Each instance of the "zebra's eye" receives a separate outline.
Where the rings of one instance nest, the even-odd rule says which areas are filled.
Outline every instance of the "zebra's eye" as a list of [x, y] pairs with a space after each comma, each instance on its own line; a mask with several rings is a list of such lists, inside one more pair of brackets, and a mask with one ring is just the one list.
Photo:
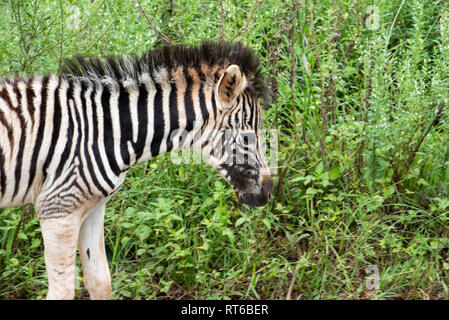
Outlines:
[[243, 173], [246, 178], [249, 179], [257, 179], [258, 175], [258, 171], [253, 169], [246, 169]]

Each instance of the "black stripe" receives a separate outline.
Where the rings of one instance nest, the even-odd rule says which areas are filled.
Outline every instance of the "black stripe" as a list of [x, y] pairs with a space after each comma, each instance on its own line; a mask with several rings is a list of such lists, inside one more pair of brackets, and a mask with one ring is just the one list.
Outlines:
[[[244, 129], [248, 129], [248, 126], [247, 126], [249, 122], [248, 120], [249, 118], [248, 119], [247, 109], [246, 111], [247, 105], [246, 98], [243, 94], [242, 97], [242, 107], [241, 105], [242, 113], [242, 126]], [[248, 104], [249, 106], [249, 103]]]
[[139, 90], [139, 95], [137, 104], [138, 120], [138, 135], [136, 143], [133, 145], [136, 155], [136, 161], [138, 161], [142, 155], [144, 150], [147, 135], [148, 113], [148, 93], [144, 85], [140, 85]]
[[[252, 103], [251, 98], [248, 97], [248, 101], [250, 108], [250, 115], [248, 121], [250, 124], [253, 129], [254, 127], [254, 130], [257, 130], [255, 126], [254, 126], [256, 124], [255, 119], [256, 112], [255, 108], [257, 107], [257, 104]], [[253, 124], [254, 122], [254, 125]]]
[[94, 87], [91, 94], [92, 107], [93, 127], [93, 142], [92, 149], [95, 161], [99, 169], [101, 174], [108, 185], [113, 189], [114, 185], [110, 180], [107, 175], [104, 165], [103, 160], [99, 151], [98, 136], [98, 128], [97, 107], [100, 108], [102, 107], [97, 105], [95, 97], [97, 95], [96, 88]]
[[116, 160], [114, 152], [114, 140], [113, 135], [112, 122], [110, 110], [110, 104], [111, 94], [109, 88], [106, 86], [104, 86], [102, 91], [101, 102], [103, 108], [104, 130], [103, 134], [104, 136], [104, 144], [106, 153], [109, 163], [111, 169], [116, 176], [120, 175], [122, 171], [119, 167]]
[[0, 146], [0, 195], [3, 196], [5, 191], [6, 183], [6, 177], [4, 168], [5, 164], [4, 153], [3, 155], [3, 150]]
[[133, 130], [130, 109], [129, 93], [120, 83], [118, 106], [119, 112], [120, 134], [121, 132], [120, 148], [121, 154], [124, 164], [129, 166], [130, 162], [130, 156], [127, 142], [132, 140], [132, 136]]
[[217, 108], [215, 100], [215, 94], [213, 89], [212, 92], [212, 97], [211, 95], [212, 102], [212, 106], [214, 117], [214, 119], [216, 119], [217, 113]]
[[22, 170], [23, 156], [25, 147], [26, 131], [26, 123], [24, 118], [22, 114], [22, 106], [21, 99], [22, 101], [22, 96], [18, 88], [17, 83], [13, 86], [13, 90], [16, 96], [17, 102], [18, 100], [18, 105], [17, 109], [13, 109], [16, 113], [19, 120], [21, 129], [20, 136], [19, 146], [18, 151], [17, 158], [15, 162], [16, 167], [15, 170], [15, 186], [13, 194], [11, 199], [14, 199], [18, 192], [20, 184]]
[[260, 111], [259, 109], [255, 109], [255, 120], [254, 127], [256, 132], [260, 131], [259, 130], [259, 126], [260, 124], [261, 126], [261, 122], [259, 125], [260, 116]]
[[[174, 84], [170, 92], [169, 101], [169, 111], [170, 127], [168, 128], [168, 132], [170, 133], [179, 128], [178, 104], [177, 97], [177, 88]], [[167, 144], [167, 152], [171, 151], [173, 147], [173, 143], [171, 134], [169, 134], [167, 138], [168, 140], [166, 146]]]
[[2, 98], [6, 103], [10, 109], [13, 109], [13, 105], [11, 99], [7, 90], [5, 86], [0, 93], [0, 98]]
[[[235, 125], [238, 129], [242, 121], [239, 121], [239, 115], [241, 115], [241, 108], [237, 108], [233, 110], [234, 120]], [[236, 101], [237, 105], [240, 103], [240, 97], [238, 97]]]
[[233, 127], [232, 122], [232, 114], [231, 114], [225, 119], [227, 120], [227, 124], [228, 128], [231, 127], [231, 128]]
[[[12, 128], [10, 124], [8, 123], [6, 115], [0, 110], [0, 122], [6, 129], [11, 148], [11, 154], [14, 147], [14, 137]], [[9, 95], [5, 87], [0, 93], [0, 99], [2, 99], [7, 105], [8, 109], [13, 109]]]
[[153, 138], [151, 144], [151, 156], [153, 157], [159, 154], [160, 148], [164, 133], [164, 119], [163, 115], [162, 96], [162, 89], [160, 85], [156, 83], [155, 85], [156, 89], [156, 94], [154, 98], [154, 131]]
[[186, 74], [186, 84], [187, 86], [184, 95], [184, 101], [186, 117], [186, 131], [189, 132], [193, 130], [193, 125], [196, 119], [193, 103], [192, 94], [192, 80], [189, 74]]
[[32, 83], [34, 79], [35, 78], [30, 78], [28, 82], [26, 87], [27, 103], [28, 112], [29, 112], [31, 120], [32, 128], [34, 128], [35, 119], [34, 114], [35, 111], [34, 100], [33, 100], [36, 96], [35, 92], [32, 87]]
[[209, 118], [209, 113], [206, 106], [204, 92], [203, 93], [204, 87], [204, 82], [202, 82], [199, 89], [199, 93], [200, 106], [202, 114], [203, 120], [205, 120]]
[[47, 100], [48, 92], [49, 76], [45, 76], [42, 80], [41, 97], [41, 104], [39, 109], [40, 113], [40, 117], [39, 119], [37, 136], [35, 144], [33, 148], [33, 152], [31, 161], [30, 172], [30, 178], [27, 190], [25, 194], [28, 194], [29, 190], [31, 187], [34, 181], [36, 173], [36, 168], [38, 161], [37, 162], [42, 143], [44, 134], [46, 113], [47, 109]]
[[0, 109], [0, 124], [1, 124], [5, 127], [7, 132], [8, 138], [11, 148], [11, 153], [14, 145], [14, 139], [13, 130], [10, 124], [7, 122], [5, 114]]

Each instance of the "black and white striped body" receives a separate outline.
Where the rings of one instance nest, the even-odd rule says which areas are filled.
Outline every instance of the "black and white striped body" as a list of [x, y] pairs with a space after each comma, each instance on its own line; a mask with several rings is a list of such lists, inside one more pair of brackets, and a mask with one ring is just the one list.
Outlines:
[[[148, 75], [143, 81], [126, 87], [121, 83], [102, 83], [98, 81], [68, 77], [54, 76], [24, 80], [4, 80], [0, 86], [0, 126], [2, 141], [0, 146], [1, 172], [0, 207], [36, 202], [45, 206], [41, 214], [69, 212], [92, 197], [107, 197], [118, 188], [126, 171], [134, 164], [180, 147], [170, 140], [173, 131], [198, 132], [198, 126], [211, 121], [217, 111], [214, 103], [205, 101], [205, 96], [213, 95], [212, 88], [201, 88], [202, 94], [197, 93], [198, 100], [191, 97], [193, 88], [188, 87], [180, 93], [175, 84], [158, 82]], [[167, 77], [166, 71], [161, 71], [159, 76]], [[192, 142], [192, 136], [186, 136]]]

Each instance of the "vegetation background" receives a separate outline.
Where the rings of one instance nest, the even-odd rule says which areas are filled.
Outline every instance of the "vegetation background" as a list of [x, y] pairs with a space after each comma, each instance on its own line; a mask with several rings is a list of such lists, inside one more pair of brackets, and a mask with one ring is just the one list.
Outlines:
[[[265, 112], [264, 127], [280, 129], [278, 169], [275, 178], [275, 196], [267, 206], [256, 210], [236, 202], [234, 192], [210, 167], [203, 165], [173, 165], [168, 155], [155, 158], [132, 169], [122, 189], [107, 205], [105, 238], [112, 277], [114, 299], [432, 299], [449, 298], [449, 198], [449, 129], [448, 118], [449, 76], [449, 3], [442, 0], [325, 0], [280, 1], [276, 0], [135, 0], [129, 1], [95, 0], [0, 0], [0, 73], [4, 76], [58, 72], [64, 58], [79, 54], [102, 56], [141, 53], [163, 43], [198, 43], [203, 39], [241, 41], [255, 50], [261, 59], [270, 86], [272, 103]], [[0, 210], [0, 299], [42, 299], [47, 294], [47, 285], [40, 228], [31, 206]], [[78, 270], [76, 298], [88, 298], [82, 283], [82, 273]]]

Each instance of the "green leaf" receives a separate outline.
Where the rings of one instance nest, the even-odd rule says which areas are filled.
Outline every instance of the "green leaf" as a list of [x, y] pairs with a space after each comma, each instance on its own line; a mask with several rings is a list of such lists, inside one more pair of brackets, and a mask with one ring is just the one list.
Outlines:
[[135, 232], [138, 237], [141, 241], [145, 241], [147, 239], [151, 232], [151, 228], [148, 226], [144, 225], [140, 225], [136, 230]]
[[305, 186], [311, 182], [311, 181], [315, 179], [313, 176], [309, 175], [307, 175], [304, 179], [304, 184]]
[[35, 248], [36, 248], [41, 244], [41, 240], [38, 238], [34, 238], [36, 239], [33, 239], [30, 247], [29, 247], [30, 249]]
[[316, 189], [311, 187], [307, 189], [306, 194], [307, 195], [314, 195], [318, 193], [322, 193], [323, 191], [320, 189]]
[[357, 69], [353, 67], [349, 66], [346, 66], [346, 67], [343, 72], [343, 76], [345, 77], [349, 77], [356, 73], [357, 71]]
[[386, 200], [387, 199], [394, 193], [394, 187], [392, 186], [388, 186], [390, 187], [385, 188], [381, 191], [383, 191], [383, 196]]
[[324, 164], [321, 162], [316, 166], [315, 171], [316, 175], [321, 175], [324, 169]]
[[124, 246], [128, 243], [129, 239], [129, 237], [125, 236], [120, 240], [120, 243]]
[[18, 238], [23, 240], [27, 240], [28, 238], [26, 234], [22, 232], [19, 232], [17, 236], [18, 236]]
[[326, 187], [330, 184], [329, 179], [329, 172], [326, 172], [321, 175], [321, 185], [325, 187]]
[[235, 227], [237, 227], [245, 222], [247, 222], [247, 218], [246, 217], [242, 217], [238, 219], [235, 223]]
[[169, 217], [173, 220], [179, 221], [183, 221], [182, 217], [178, 216], [180, 215], [175, 214], [171, 214]]
[[330, 180], [334, 180], [339, 178], [341, 173], [340, 172], [340, 168], [337, 166], [333, 168], [329, 171], [329, 178]]
[[134, 227], [135, 225], [133, 223], [125, 222], [121, 224], [123, 228], [127, 229], [130, 228]]
[[234, 238], [235, 238], [234, 234], [232, 230], [228, 228], [225, 228], [222, 233], [223, 235], [228, 237], [231, 243], [234, 243]]
[[267, 220], [269, 219], [266, 218], [262, 219], [263, 224], [270, 230], [271, 228], [271, 223]]
[[126, 212], [125, 210], [126, 215], [135, 215], [137, 213], [137, 209], [133, 207], [130, 207], [126, 208]]
[[423, 179], [421, 178], [417, 181], [417, 185], [426, 186], [430, 185]]

